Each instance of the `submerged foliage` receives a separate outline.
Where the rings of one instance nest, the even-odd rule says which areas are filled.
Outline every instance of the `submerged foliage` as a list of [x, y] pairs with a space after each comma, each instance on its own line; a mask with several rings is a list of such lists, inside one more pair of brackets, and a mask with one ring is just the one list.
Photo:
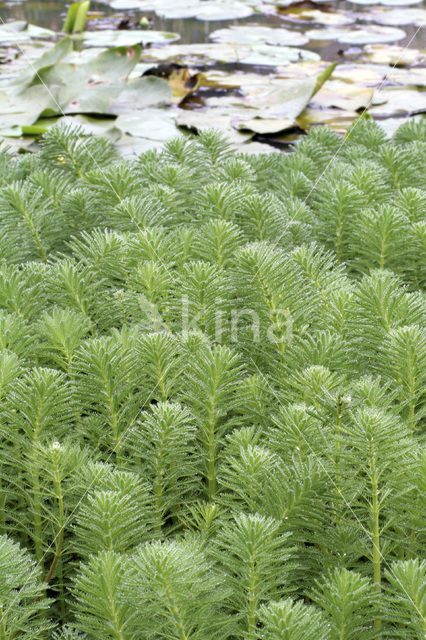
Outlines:
[[207, 131], [194, 140], [171, 140], [162, 152], [147, 152], [133, 161], [117, 160], [112, 144], [63, 127], [49, 130], [38, 155], [0, 155], [0, 407], [1, 457], [0, 550], [0, 638], [200, 640], [364, 640], [368, 638], [423, 638], [426, 630], [424, 536], [426, 365], [425, 290], [425, 191], [426, 129], [423, 123], [407, 123], [388, 141], [378, 126], [362, 118], [343, 141], [325, 128], [312, 131], [291, 154], [235, 155], [215, 132]]

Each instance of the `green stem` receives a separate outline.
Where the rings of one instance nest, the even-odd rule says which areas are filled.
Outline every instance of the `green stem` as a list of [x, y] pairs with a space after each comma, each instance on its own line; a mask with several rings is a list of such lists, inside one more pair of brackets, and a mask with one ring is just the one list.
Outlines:
[[163, 584], [164, 591], [166, 595], [168, 602], [168, 608], [177, 624], [177, 626], [179, 633], [179, 640], [190, 640], [186, 633], [181, 613], [177, 605], [174, 600], [173, 596], [170, 589], [164, 576], [161, 576], [161, 580]]
[[6, 519], [5, 513], [6, 507], [6, 503], [5, 490], [3, 485], [3, 481], [0, 477], [0, 534], [4, 534], [5, 533], [6, 525], [5, 527]]
[[64, 509], [60, 475], [58, 466], [56, 463], [55, 474], [55, 487], [57, 494], [59, 517], [59, 521], [60, 527], [56, 545], [55, 554], [48, 572], [44, 580], [47, 585], [49, 583], [57, 564], [61, 556], [64, 536]]
[[3, 605], [0, 605], [0, 640], [8, 640], [7, 635], [6, 621], [7, 611], [3, 613]]
[[256, 640], [257, 635], [256, 631], [257, 615], [256, 617], [257, 601], [255, 591], [256, 581], [256, 577], [255, 573], [253, 559], [252, 561], [250, 571], [249, 589], [248, 598], [248, 607], [249, 611], [248, 620], [248, 640]]
[[213, 502], [217, 487], [215, 469], [216, 448], [215, 435], [215, 418], [214, 403], [210, 408], [209, 412], [208, 431], [207, 454], [207, 480], [208, 500]]
[[[379, 499], [378, 476], [376, 467], [374, 453], [371, 458], [371, 477], [372, 499], [372, 541], [373, 577], [375, 589], [379, 595], [381, 591], [381, 559], [380, 540], [379, 517], [380, 506], [379, 505]], [[379, 631], [382, 627], [382, 622], [379, 618], [374, 621], [374, 628]]]
[[36, 560], [41, 567], [43, 566], [43, 546], [42, 523], [40, 495], [40, 483], [38, 470], [33, 469], [32, 475], [33, 487], [33, 499], [34, 519], [33, 523], [34, 525], [34, 539]]

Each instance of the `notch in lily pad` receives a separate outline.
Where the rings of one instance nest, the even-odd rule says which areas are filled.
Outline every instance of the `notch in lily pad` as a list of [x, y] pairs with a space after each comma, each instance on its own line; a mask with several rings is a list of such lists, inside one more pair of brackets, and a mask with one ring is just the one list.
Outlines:
[[69, 34], [78, 32], [83, 31], [86, 21], [88, 11], [90, 7], [90, 0], [85, 0], [71, 4], [68, 10], [67, 15], [63, 27], [63, 32]]

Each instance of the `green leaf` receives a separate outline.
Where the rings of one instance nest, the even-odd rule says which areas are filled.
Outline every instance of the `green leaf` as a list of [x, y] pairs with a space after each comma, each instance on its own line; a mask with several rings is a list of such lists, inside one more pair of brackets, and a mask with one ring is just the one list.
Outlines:
[[68, 33], [74, 33], [83, 30], [85, 25], [87, 15], [90, 5], [90, 0], [84, 0], [82, 1], [71, 4], [68, 10], [66, 18], [63, 27], [63, 32]]

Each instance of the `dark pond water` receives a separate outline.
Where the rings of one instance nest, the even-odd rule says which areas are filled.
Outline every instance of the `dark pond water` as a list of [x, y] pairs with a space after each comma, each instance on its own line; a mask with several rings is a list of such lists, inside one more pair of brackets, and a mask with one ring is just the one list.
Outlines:
[[[256, 14], [246, 19], [219, 21], [203, 21], [192, 19], [175, 19], [171, 20], [161, 19], [151, 12], [132, 10], [121, 12], [115, 11], [105, 4], [100, 2], [91, 2], [90, 20], [87, 28], [107, 28], [111, 26], [108, 22], [108, 18], [119, 15], [135, 18], [135, 23], [144, 15], [150, 18], [153, 29], [169, 31], [179, 33], [181, 37], [180, 43], [197, 43], [209, 41], [208, 35], [217, 29], [227, 27], [233, 24], [254, 23], [260, 23], [272, 26], [283, 26], [287, 29], [292, 29], [301, 32], [315, 27], [311, 25], [303, 24], [295, 25], [277, 16]], [[0, 0], [0, 18], [4, 21], [19, 19], [60, 31], [69, 2], [65, 0], [51, 0], [37, 1], [27, 0], [7, 2]], [[341, 51], [349, 46], [328, 42], [310, 41], [304, 48], [318, 52], [322, 58], [329, 60], [337, 59]], [[404, 25], [403, 29], [407, 35], [405, 39], [398, 42], [398, 45], [414, 48], [422, 48], [426, 47], [425, 36], [425, 29], [418, 30], [413, 26]], [[352, 11], [359, 14], [368, 12], [369, 6], [338, 0], [330, 3], [338, 9]], [[424, 5], [410, 5], [417, 8]]]

